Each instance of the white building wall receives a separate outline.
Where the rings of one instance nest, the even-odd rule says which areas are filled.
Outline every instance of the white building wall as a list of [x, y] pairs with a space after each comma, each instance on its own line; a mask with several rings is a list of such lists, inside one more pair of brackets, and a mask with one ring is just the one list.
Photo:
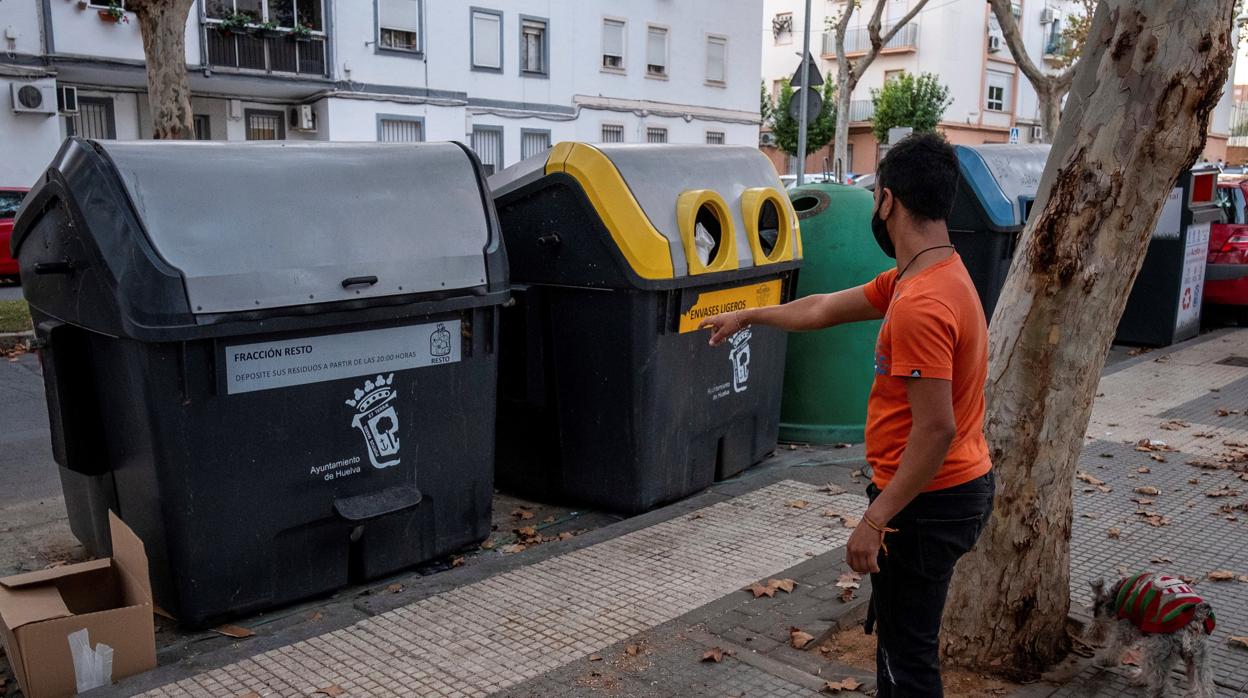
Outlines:
[[[21, 2], [0, 2], [0, 53], [35, 55], [42, 53], [42, 41], [40, 12], [38, 2], [28, 0]], [[12, 38], [7, 37], [11, 34]]]
[[42, 87], [55, 87], [55, 80], [50, 77], [35, 79], [24, 79], [12, 77], [0, 77], [0, 187], [27, 187], [33, 184], [43, 172], [61, 139], [59, 120], [55, 115], [16, 113], [11, 108], [11, 84], [29, 84]]
[[[80, 9], [78, 0], [54, 0], [48, 3], [52, 24], [52, 34], [54, 46], [58, 54], [88, 56], [101, 58], [142, 61], [144, 56], [140, 32], [132, 12], [125, 15], [129, 22], [110, 22], [102, 20], [98, 12], [109, 5], [106, 1], [88, 5], [85, 9]], [[200, 59], [198, 8], [191, 8], [186, 27], [186, 57], [189, 65], [199, 65]], [[24, 4], [30, 7], [37, 16], [40, 11], [40, 0], [27, 0]]]

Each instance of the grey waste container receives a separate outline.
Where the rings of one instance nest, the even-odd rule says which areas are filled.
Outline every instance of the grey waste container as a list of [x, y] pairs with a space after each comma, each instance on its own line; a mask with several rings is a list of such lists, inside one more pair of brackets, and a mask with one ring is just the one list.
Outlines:
[[1152, 234], [1146, 255], [1133, 286], [1117, 330], [1115, 342], [1151, 346], [1165, 346], [1197, 336], [1199, 328], [1211, 223], [1221, 221], [1223, 214], [1216, 202], [1217, 168], [1209, 167], [1182, 173], [1168, 196]]
[[479, 163], [462, 145], [119, 143], [69, 139], [19, 213], [12, 244], [42, 349], [52, 434], [72, 530], [95, 553], [107, 553], [107, 509], [115, 510], [146, 543], [157, 604], [193, 626], [324, 592], [446, 554], [489, 535], [496, 385], [496, 309], [507, 297], [507, 267]]
[[991, 317], [1011, 264], [1013, 253], [1035, 197], [1050, 149], [1049, 145], [986, 144], [973, 146], [955, 145], [959, 170], [959, 180], [954, 204], [948, 222], [950, 237], [976, 286], [986, 317]]

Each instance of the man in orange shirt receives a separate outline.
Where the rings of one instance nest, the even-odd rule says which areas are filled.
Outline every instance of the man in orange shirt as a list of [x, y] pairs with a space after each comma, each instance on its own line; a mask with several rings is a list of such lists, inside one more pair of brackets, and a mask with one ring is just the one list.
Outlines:
[[873, 475], [868, 491], [871, 504], [848, 540], [846, 558], [853, 570], [872, 576], [872, 596], [866, 632], [878, 625], [877, 670], [880, 697], [943, 696], [938, 655], [940, 622], [955, 562], [974, 545], [991, 512], [995, 486], [984, 431], [984, 388], [987, 372], [987, 329], [984, 314], [968, 272], [950, 242], [946, 225], [958, 177], [955, 152], [940, 136], [924, 134], [911, 136], [893, 146], [878, 166], [872, 227], [875, 238], [886, 254], [897, 259], [897, 266], [860, 287], [800, 299], [782, 306], [738, 311], [708, 319], [702, 326], [712, 329], [712, 346], [754, 323], [795, 331], [816, 330], [843, 323], [883, 318], [875, 353], [875, 378], [868, 402], [865, 452]]

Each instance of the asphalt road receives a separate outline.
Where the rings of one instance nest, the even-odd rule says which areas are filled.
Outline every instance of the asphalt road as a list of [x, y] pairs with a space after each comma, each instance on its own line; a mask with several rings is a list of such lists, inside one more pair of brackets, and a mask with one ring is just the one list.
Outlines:
[[17, 300], [22, 298], [22, 290], [20, 285], [7, 283], [0, 283], [0, 301]]

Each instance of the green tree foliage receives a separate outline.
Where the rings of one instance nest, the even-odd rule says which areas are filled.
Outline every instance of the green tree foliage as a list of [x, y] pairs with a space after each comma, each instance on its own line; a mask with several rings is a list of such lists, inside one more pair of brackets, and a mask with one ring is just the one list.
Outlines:
[[[774, 107], [767, 98], [769, 116], [766, 121], [775, 138], [777, 147], [793, 156], [797, 154], [799, 122], [789, 115], [790, 104], [796, 97], [788, 80], [784, 80]], [[823, 105], [818, 117], [807, 125], [807, 153], [813, 152], [831, 142], [835, 131], [835, 88], [831, 81], [825, 81], [822, 91]]]
[[948, 87], [941, 84], [934, 74], [924, 73], [916, 77], [908, 73], [903, 73], [885, 82], [884, 88], [871, 91], [874, 114], [872, 121], [872, 130], [876, 140], [882, 143], [887, 141], [889, 128], [911, 126], [916, 133], [934, 131], [943, 114], [952, 101]]
[[765, 81], [760, 81], [760, 119], [763, 124], [769, 124], [772, 107], [770, 96]]

